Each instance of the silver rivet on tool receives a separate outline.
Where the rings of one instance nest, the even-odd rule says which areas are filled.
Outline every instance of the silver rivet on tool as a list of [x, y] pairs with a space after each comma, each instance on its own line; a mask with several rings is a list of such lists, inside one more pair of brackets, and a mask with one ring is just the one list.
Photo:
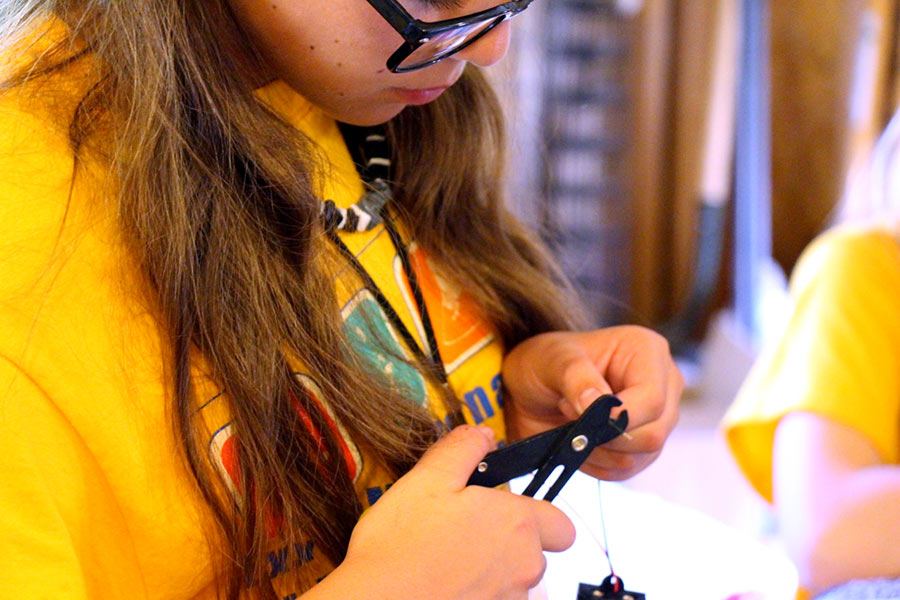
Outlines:
[[577, 452], [583, 451], [588, 445], [588, 439], [586, 435], [581, 435], [576, 437], [572, 440], [571, 445], [572, 449]]
[[623, 600], [634, 600], [632, 596], [627, 594], [625, 595], [623, 595]]
[[602, 598], [606, 595], [600, 590], [595, 590], [592, 595], [597, 598]]
[[488, 468], [488, 464], [485, 462], [480, 462], [477, 467], [477, 471], [481, 473], [485, 472]]

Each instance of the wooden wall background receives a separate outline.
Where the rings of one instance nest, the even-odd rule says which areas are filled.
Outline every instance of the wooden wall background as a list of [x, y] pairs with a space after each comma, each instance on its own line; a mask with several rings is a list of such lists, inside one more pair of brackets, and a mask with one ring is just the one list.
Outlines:
[[735, 97], [737, 80], [738, 24], [739, 0], [645, 0], [639, 19], [634, 56], [632, 89], [634, 96], [632, 163], [634, 226], [635, 247], [632, 303], [642, 324], [657, 325], [670, 319], [682, 309], [692, 286], [700, 201], [726, 203], [731, 192]]
[[[769, 0], [771, 13], [773, 256], [788, 273], [805, 246], [829, 223], [852, 178], [864, 169], [869, 150], [898, 102], [898, 0]], [[649, 323], [661, 323], [678, 313], [691, 286], [698, 198], [730, 186], [731, 167], [721, 160], [731, 132], [716, 115], [716, 82], [730, 75], [715, 65], [718, 56], [736, 51], [721, 35], [737, 35], [736, 23], [728, 21], [741, 0], [644, 0], [634, 55], [634, 104], [633, 189], [635, 238], [643, 241], [635, 247], [632, 304]], [[726, 252], [722, 280], [727, 285], [730, 256]], [[727, 291], [719, 294], [719, 302], [728, 302]]]
[[[621, 246], [622, 256], [605, 256], [604, 261], [627, 261], [626, 320], [660, 328], [682, 313], [693, 285], [700, 201], [729, 203], [732, 186], [735, 89], [738, 78], [737, 58], [740, 40], [740, 6], [746, 0], [642, 0], [639, 13], [620, 17], [632, 35], [627, 80], [629, 111], [627, 118], [627, 196], [630, 240]], [[862, 171], [871, 146], [898, 102], [898, 22], [900, 0], [770, 0], [772, 111], [772, 256], [789, 273], [803, 248], [827, 225], [854, 175]], [[511, 60], [495, 74], [509, 103], [513, 132], [511, 193], [518, 213], [539, 226], [547, 210], [546, 183], [540, 178], [549, 170], [547, 94], [551, 94], [554, 53], [545, 47], [554, 14], [569, 5], [607, 10], [624, 0], [548, 0], [536, 3], [518, 20]], [[731, 258], [729, 238], [723, 250], [719, 287], [710, 311], [730, 302]], [[597, 220], [610, 211], [611, 198], [596, 197]], [[597, 47], [604, 45], [604, 29], [595, 31]], [[585, 43], [585, 30], [579, 29], [579, 43]], [[601, 261], [596, 268], [610, 268]]]

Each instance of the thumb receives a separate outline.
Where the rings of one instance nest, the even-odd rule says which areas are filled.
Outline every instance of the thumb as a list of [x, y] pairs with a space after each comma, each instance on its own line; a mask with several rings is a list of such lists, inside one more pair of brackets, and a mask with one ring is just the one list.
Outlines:
[[470, 476], [484, 456], [495, 446], [493, 431], [486, 427], [477, 427], [464, 425], [454, 429], [435, 443], [421, 458], [406, 477], [410, 479], [429, 479], [429, 484], [452, 491], [458, 491], [464, 488]]

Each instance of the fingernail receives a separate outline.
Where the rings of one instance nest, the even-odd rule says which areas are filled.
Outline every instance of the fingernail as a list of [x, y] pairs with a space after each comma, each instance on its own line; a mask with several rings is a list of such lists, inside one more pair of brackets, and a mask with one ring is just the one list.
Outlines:
[[580, 405], [577, 407], [579, 414], [583, 413], [596, 399], [600, 397], [603, 393], [595, 388], [589, 388], [580, 395], [578, 403]]
[[495, 433], [491, 427], [483, 425], [481, 425], [477, 428], [484, 434], [492, 441], [495, 439]]
[[558, 405], [559, 410], [564, 414], [573, 412], [580, 415], [582, 411], [577, 407], [573, 406], [567, 399], [563, 398], [564, 399], [559, 400]]

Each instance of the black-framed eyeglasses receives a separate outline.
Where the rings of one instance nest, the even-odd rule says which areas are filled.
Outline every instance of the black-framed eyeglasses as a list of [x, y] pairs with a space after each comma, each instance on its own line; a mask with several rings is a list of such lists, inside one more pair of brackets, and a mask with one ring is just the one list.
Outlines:
[[504, 3], [490, 9], [452, 19], [433, 22], [425, 22], [414, 18], [395, 0], [368, 0], [369, 4], [403, 37], [404, 43], [387, 59], [387, 68], [396, 73], [408, 72], [431, 65], [460, 51], [481, 38], [505, 20], [525, 10], [533, 0], [516, 0]]

